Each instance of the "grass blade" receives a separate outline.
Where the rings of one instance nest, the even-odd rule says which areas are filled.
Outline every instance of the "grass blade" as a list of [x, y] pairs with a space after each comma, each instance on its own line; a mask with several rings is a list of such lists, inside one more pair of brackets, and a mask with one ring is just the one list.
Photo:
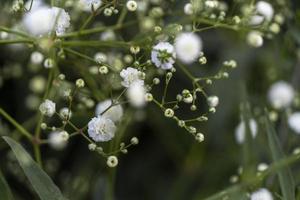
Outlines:
[[[295, 200], [295, 186], [293, 177], [290, 169], [287, 165], [285, 167], [277, 171], [277, 175], [278, 174], [281, 191], [284, 199], [291, 200]], [[265, 122], [268, 138], [270, 150], [271, 150], [272, 158], [275, 163], [284, 158], [285, 158], [285, 156], [283, 152], [278, 138], [274, 128], [269, 120], [269, 119], [266, 115], [265, 120]]]
[[12, 195], [11, 191], [8, 184], [7, 183], [2, 174], [0, 170], [0, 196], [2, 200], [12, 200], [14, 199]]
[[45, 200], [65, 200], [57, 186], [56, 186], [50, 178], [36, 163], [26, 151], [23, 147], [14, 140], [8, 137], [3, 137], [3, 138], [8, 144], [10, 146], [18, 161], [25, 174], [40, 198], [40, 199]]

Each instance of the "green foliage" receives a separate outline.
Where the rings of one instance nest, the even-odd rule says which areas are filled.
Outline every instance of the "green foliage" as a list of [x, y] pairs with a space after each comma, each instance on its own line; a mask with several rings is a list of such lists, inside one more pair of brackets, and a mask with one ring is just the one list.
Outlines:
[[12, 200], [14, 199], [8, 184], [7, 183], [4, 177], [3, 176], [2, 172], [0, 170], [0, 196], [2, 200]]
[[8, 137], [3, 137], [3, 138], [8, 144], [11, 148], [17, 159], [26, 176], [30, 182], [37, 193], [41, 200], [63, 200], [65, 199], [58, 188], [53, 182], [49, 176], [42, 170], [26, 151], [22, 146], [12, 139]]

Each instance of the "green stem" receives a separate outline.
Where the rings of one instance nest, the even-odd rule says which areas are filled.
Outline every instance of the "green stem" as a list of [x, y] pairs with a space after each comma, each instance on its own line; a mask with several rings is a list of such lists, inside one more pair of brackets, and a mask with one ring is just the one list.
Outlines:
[[16, 121], [7, 113], [1, 108], [0, 109], [0, 114], [12, 124], [15, 128], [19, 130], [21, 134], [22, 134], [28, 139], [31, 141], [33, 141], [33, 138], [31, 134], [21, 125]]
[[35, 42], [33, 40], [25, 39], [16, 39], [14, 40], [0, 40], [0, 45], [7, 44], [15, 44], [24, 43], [28, 43], [32, 44]]

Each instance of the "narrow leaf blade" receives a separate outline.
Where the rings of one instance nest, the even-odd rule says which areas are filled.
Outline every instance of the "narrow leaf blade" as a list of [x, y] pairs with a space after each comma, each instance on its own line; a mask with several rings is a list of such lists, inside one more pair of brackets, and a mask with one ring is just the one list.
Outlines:
[[[295, 200], [295, 186], [293, 177], [290, 168], [287, 166], [277, 171], [282, 194], [284, 199], [293, 200]], [[265, 121], [267, 132], [268, 137], [269, 145], [274, 162], [277, 162], [282, 159], [286, 157], [285, 156], [283, 152], [278, 138], [275, 130], [268, 118], [266, 115], [265, 120]]]
[[49, 176], [40, 168], [26, 151], [23, 147], [14, 140], [8, 137], [3, 137], [3, 138], [8, 144], [10, 146], [18, 161], [25, 174], [40, 198], [40, 199], [45, 200], [63, 200], [65, 199], [58, 188], [53, 182]]
[[0, 195], [1, 199], [6, 200], [12, 200], [14, 199], [12, 195], [11, 191], [8, 184], [7, 183], [0, 170]]

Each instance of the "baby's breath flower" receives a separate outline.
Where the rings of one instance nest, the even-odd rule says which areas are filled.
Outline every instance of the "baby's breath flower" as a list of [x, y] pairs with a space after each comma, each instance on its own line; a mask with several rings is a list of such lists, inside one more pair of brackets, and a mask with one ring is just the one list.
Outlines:
[[288, 117], [288, 124], [289, 126], [295, 133], [300, 134], [300, 112], [296, 112], [294, 113]]
[[134, 68], [130, 67], [129, 67], [125, 69], [123, 69], [120, 73], [120, 75], [123, 79], [124, 80], [120, 83], [125, 87], [130, 87], [133, 83], [137, 84], [144, 85], [144, 81], [140, 79], [141, 72]]
[[94, 143], [90, 143], [88, 146], [89, 150], [91, 151], [95, 151], [97, 147], [98, 146]]
[[[246, 126], [244, 121], [241, 121], [237, 127], [235, 131], [235, 138], [237, 143], [240, 144], [244, 143], [246, 136]], [[250, 129], [252, 137], [255, 138], [257, 134], [257, 124], [255, 120], [254, 119], [250, 119], [249, 122]]]
[[85, 83], [83, 79], [77, 79], [76, 82], [76, 86], [79, 88], [81, 88], [85, 86]]
[[130, 138], [132, 139], [130, 140], [133, 145], [137, 145], [139, 142], [138, 138], [136, 137], [132, 137], [134, 138]]
[[54, 66], [54, 62], [53, 59], [49, 58], [47, 58], [44, 62], [44, 67], [47, 68], [52, 68]]
[[146, 103], [145, 99], [145, 95], [146, 91], [144, 86], [138, 83], [133, 83], [128, 89], [126, 93], [126, 95], [128, 99], [130, 104], [135, 107], [139, 108], [144, 106]]
[[207, 102], [210, 107], [216, 107], [219, 103], [219, 98], [216, 96], [211, 96], [207, 98]]
[[32, 63], [34, 64], [37, 65], [42, 63], [44, 58], [43, 54], [39, 53], [41, 52], [36, 51], [32, 53], [30, 57], [31, 64]]
[[60, 112], [60, 114], [64, 119], [68, 119], [66, 118], [70, 119], [72, 115], [72, 112], [68, 109], [70, 108], [65, 107], [63, 108], [61, 108], [59, 114]]
[[79, 0], [79, 8], [83, 10], [84, 11], [92, 11], [92, 6], [94, 10], [98, 9], [101, 6], [102, 2], [101, 0]]
[[188, 64], [194, 62], [199, 56], [202, 49], [202, 41], [200, 37], [194, 33], [188, 32], [190, 33], [182, 33], [177, 36], [175, 40], [175, 46], [176, 54], [181, 61]]
[[123, 109], [121, 105], [116, 105], [112, 106], [112, 102], [109, 98], [108, 100], [105, 100], [97, 104], [95, 113], [97, 117], [98, 116], [100, 115], [102, 116], [112, 120], [113, 122], [117, 122], [120, 121], [123, 115]]
[[247, 41], [249, 45], [258, 48], [256, 47], [261, 47], [263, 44], [263, 38], [261, 33], [257, 31], [252, 31], [248, 33], [247, 37]]
[[202, 133], [197, 133], [195, 137], [195, 139], [199, 142], [203, 142], [205, 137], [204, 136]]
[[133, 0], [129, 0], [126, 4], [127, 9], [132, 12], [137, 10], [138, 4], [137, 6], [137, 2]]
[[279, 109], [286, 108], [290, 106], [295, 96], [295, 93], [293, 87], [289, 84], [283, 81], [278, 81], [271, 86], [268, 92], [268, 99], [273, 107], [277, 109]]
[[184, 13], [187, 15], [192, 15], [193, 13], [193, 7], [191, 3], [187, 3], [186, 5], [185, 3], [184, 9]]
[[41, 123], [40, 127], [41, 127], [42, 130], [45, 130], [47, 128], [47, 124], [45, 123]]
[[116, 127], [113, 121], [109, 119], [102, 116], [98, 116], [93, 118], [92, 118], [90, 122], [88, 124], [88, 133], [91, 138], [95, 141], [98, 142], [102, 141], [107, 141], [111, 140], [114, 136], [115, 135]]
[[173, 68], [173, 64], [175, 63], [176, 53], [175, 53], [173, 45], [167, 42], [160, 42], [152, 48], [151, 57], [152, 62], [154, 63], [156, 67], [161, 68], [166, 70], [169, 69]]
[[151, 93], [146, 93], [145, 95], [145, 99], [147, 102], [151, 102], [153, 99], [153, 97]]
[[183, 100], [184, 102], [188, 104], [192, 103], [194, 98], [193, 99], [193, 95], [189, 93], [189, 94], [184, 95]]
[[250, 197], [251, 200], [273, 200], [273, 197], [270, 191], [265, 188], [260, 188], [260, 189], [252, 193]]
[[165, 117], [170, 118], [174, 116], [174, 112], [173, 109], [167, 108], [164, 113]]
[[39, 107], [40, 112], [44, 115], [49, 117], [53, 116], [53, 115], [55, 112], [55, 103], [53, 101], [46, 99]]
[[55, 131], [50, 133], [48, 138], [49, 144], [53, 149], [57, 150], [61, 150], [65, 148], [66, 147], [69, 136], [67, 132], [64, 131], [60, 132]]
[[32, 10], [24, 15], [23, 22], [24, 25], [27, 30], [32, 34], [37, 36], [46, 35], [51, 33], [54, 26], [57, 35], [61, 35], [64, 34], [65, 30], [70, 26], [70, 17], [69, 15], [64, 9], [56, 7], [49, 8], [45, 6], [42, 6], [38, 8], [33, 10]]
[[118, 165], [118, 158], [115, 156], [109, 156], [107, 160], [107, 163], [108, 167], [114, 168], [115, 167]]
[[138, 54], [140, 51], [140, 47], [138, 46], [131, 46], [130, 48], [130, 52], [133, 54]]
[[107, 74], [109, 70], [108, 69], [106, 66], [101, 66], [99, 69], [100, 74]]

